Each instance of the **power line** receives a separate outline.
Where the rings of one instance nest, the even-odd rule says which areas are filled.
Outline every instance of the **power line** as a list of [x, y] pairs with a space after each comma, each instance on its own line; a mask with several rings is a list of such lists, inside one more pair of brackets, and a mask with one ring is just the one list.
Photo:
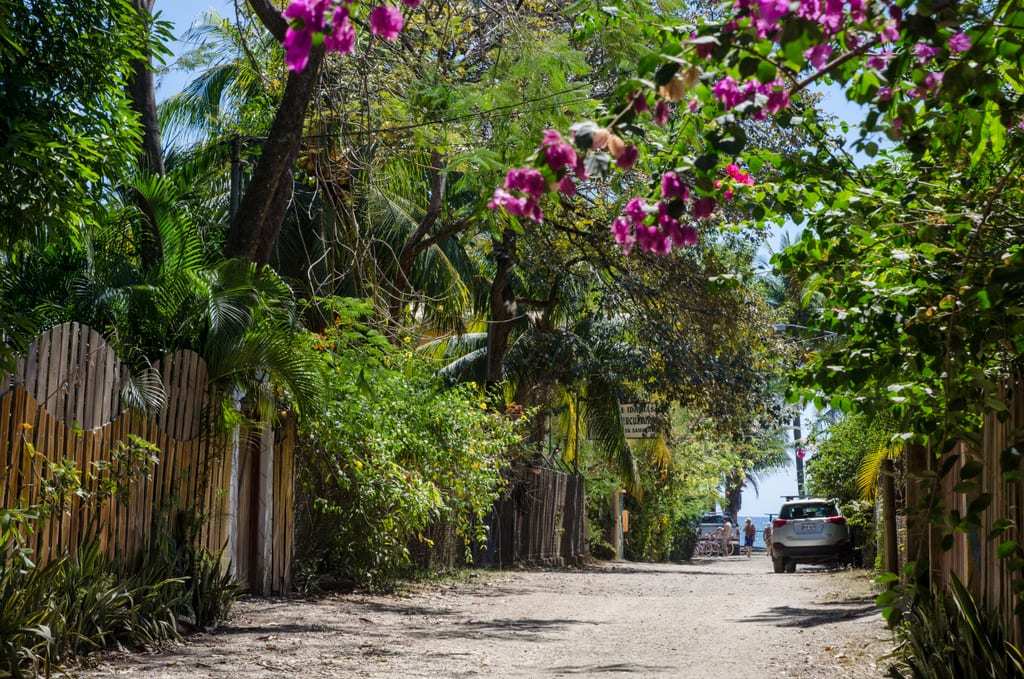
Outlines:
[[[570, 93], [582, 90], [584, 86], [578, 86], [560, 91], [476, 112], [404, 125], [375, 128], [369, 128], [351, 131], [347, 130], [340, 130], [335, 133], [329, 133], [302, 135], [303, 140], [334, 138], [338, 136], [349, 136], [371, 134], [380, 134], [405, 131], [431, 126], [473, 119], [485, 119], [503, 111], [522, 107], [523, 105], [535, 103]], [[266, 141], [269, 137], [255, 136], [240, 136], [239, 138], [249, 142], [257, 142]], [[565, 105], [586, 102], [591, 97], [580, 97], [558, 103]], [[543, 107], [523, 109], [524, 114], [543, 110]]]

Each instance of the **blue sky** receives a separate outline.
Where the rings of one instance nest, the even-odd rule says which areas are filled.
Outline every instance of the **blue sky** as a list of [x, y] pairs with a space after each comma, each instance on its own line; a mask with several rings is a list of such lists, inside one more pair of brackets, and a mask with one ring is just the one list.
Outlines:
[[[214, 10], [223, 16], [234, 16], [234, 3], [230, 0], [156, 0], [154, 10], [160, 14], [160, 18], [174, 25], [173, 34], [178, 38], [184, 35], [196, 19], [202, 14], [210, 10]], [[186, 74], [172, 71], [158, 76], [158, 100], [170, 94], [180, 91], [186, 80]], [[179, 42], [168, 46], [173, 52], [178, 53], [186, 48]], [[167, 65], [172, 65], [172, 58], [168, 58]]]
[[[784, 496], [795, 494], [797, 489], [795, 466], [790, 448], [791, 461], [788, 467], [764, 478], [759, 485], [761, 491], [756, 497], [753, 489], [747, 489], [744, 494], [740, 520], [746, 516], [757, 516], [777, 513]], [[161, 18], [174, 24], [173, 34], [177, 37], [181, 37], [201, 14], [211, 9], [226, 17], [234, 16], [234, 2], [230, 0], [157, 0], [154, 9], [161, 13]], [[160, 77], [158, 92], [158, 99], [181, 90], [186, 80], [186, 75], [178, 72], [170, 72]], [[185, 47], [179, 43], [169, 47], [175, 52], [181, 52]], [[809, 422], [809, 418], [805, 412], [804, 421]], [[833, 97], [836, 101], [841, 101], [841, 97]]]

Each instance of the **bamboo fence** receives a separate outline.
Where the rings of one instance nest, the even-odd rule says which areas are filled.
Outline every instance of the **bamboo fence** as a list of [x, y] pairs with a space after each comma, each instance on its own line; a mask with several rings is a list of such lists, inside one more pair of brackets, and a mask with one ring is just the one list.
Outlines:
[[[243, 583], [260, 592], [287, 592], [291, 585], [293, 430], [286, 426], [273, 441], [254, 450], [231, 450], [235, 437], [214, 434], [207, 411], [212, 402], [204, 360], [192, 351], [173, 352], [142, 375], [132, 376], [102, 336], [91, 328], [68, 322], [41, 334], [18, 360], [13, 373], [0, 375], [0, 507], [7, 509], [54, 508], [28, 542], [40, 564], [62, 554], [74, 554], [79, 546], [94, 540], [126, 570], [131, 570], [155, 540], [192, 541], [194, 546], [217, 552], [226, 549]], [[124, 407], [123, 397], [134, 380], [145, 380], [161, 405], [150, 416]], [[261, 522], [242, 522], [237, 499], [253, 497], [267, 509]], [[248, 464], [253, 456], [263, 460], [259, 467], [270, 472], [239, 479], [232, 463]], [[135, 443], [134, 437], [156, 446], [155, 456]], [[257, 545], [245, 554], [236, 549], [241, 543]]]

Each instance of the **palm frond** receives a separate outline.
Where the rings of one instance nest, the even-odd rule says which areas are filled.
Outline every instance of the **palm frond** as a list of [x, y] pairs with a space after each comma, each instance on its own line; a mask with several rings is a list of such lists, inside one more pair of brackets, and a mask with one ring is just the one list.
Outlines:
[[582, 414], [587, 426], [587, 434], [614, 465], [627, 490], [637, 498], [642, 498], [643, 492], [639, 469], [636, 457], [626, 441], [622, 426], [618, 401], [612, 395], [613, 391], [605, 385], [596, 382], [588, 385], [582, 405]]
[[896, 460], [902, 454], [904, 447], [902, 440], [882, 439], [862, 459], [858, 468], [856, 483], [856, 488], [864, 500], [874, 502], [876, 497], [881, 474], [883, 460]]

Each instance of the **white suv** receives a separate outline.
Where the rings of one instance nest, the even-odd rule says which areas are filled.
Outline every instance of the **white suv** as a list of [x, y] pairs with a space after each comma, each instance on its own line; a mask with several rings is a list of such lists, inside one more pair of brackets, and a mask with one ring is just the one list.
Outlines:
[[773, 520], [772, 541], [773, 568], [776, 573], [794, 572], [798, 563], [837, 563], [849, 560], [851, 551], [850, 534], [846, 519], [840, 512], [835, 501], [815, 498], [786, 501], [781, 507], [777, 518]]

